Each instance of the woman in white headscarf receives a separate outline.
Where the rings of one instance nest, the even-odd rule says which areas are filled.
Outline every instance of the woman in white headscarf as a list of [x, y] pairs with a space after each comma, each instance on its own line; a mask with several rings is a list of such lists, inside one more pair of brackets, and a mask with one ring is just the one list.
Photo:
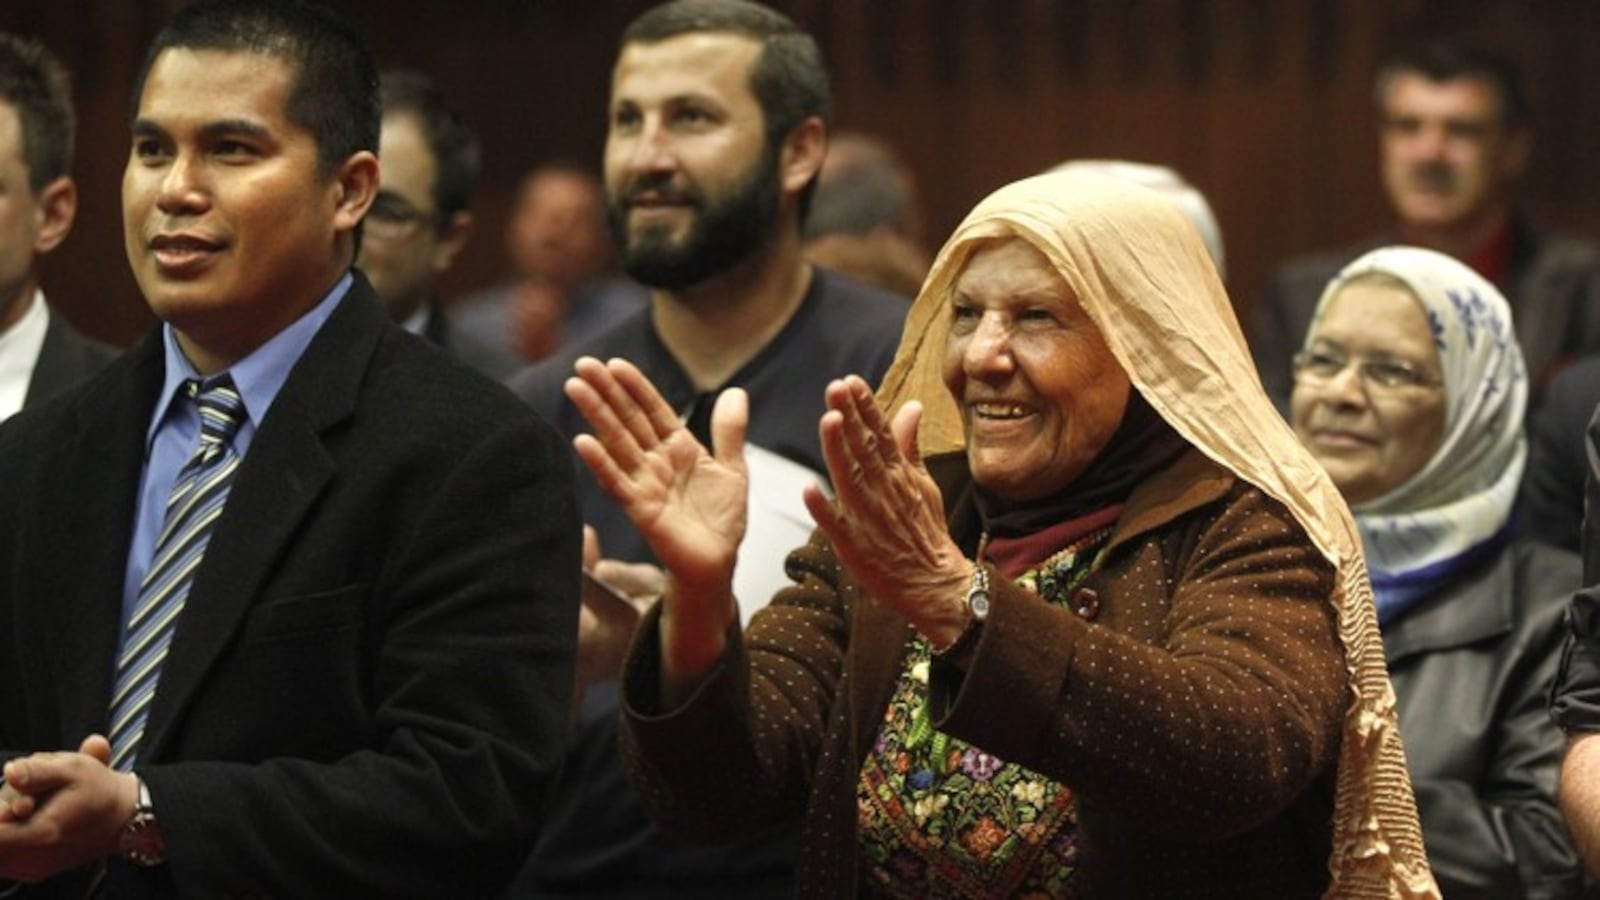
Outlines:
[[1297, 363], [1291, 415], [1295, 431], [1349, 500], [1365, 549], [1428, 856], [1445, 897], [1567, 897], [1580, 888], [1577, 862], [1556, 804], [1555, 789], [1563, 736], [1546, 715], [1546, 691], [1558, 661], [1564, 600], [1580, 583], [1578, 558], [1564, 551], [1512, 539], [1512, 508], [1527, 456], [1523, 425], [1527, 380], [1507, 302], [1491, 284], [1451, 257], [1420, 248], [1386, 247], [1369, 253], [1347, 266], [1325, 290]]
[[757, 829], [779, 818], [805, 818], [798, 874], [800, 896], [1436, 897], [1424, 859], [1358, 542], [1344, 503], [1262, 394], [1223, 288], [1194, 230], [1162, 196], [1100, 175], [1051, 174], [1011, 184], [979, 204], [943, 249], [909, 317], [900, 353], [876, 399], [858, 378], [833, 383], [820, 427], [836, 497], [813, 488], [805, 498], [821, 530], [786, 562], [794, 582], [740, 631], [729, 581], [744, 523], [743, 396], [725, 393], [713, 417], [714, 452], [699, 446], [631, 365], [582, 360], [567, 391], [595, 427], [576, 447], [647, 537], [671, 575], [667, 595], [643, 624], [625, 672], [625, 745], [648, 808], [669, 826], [711, 837]]

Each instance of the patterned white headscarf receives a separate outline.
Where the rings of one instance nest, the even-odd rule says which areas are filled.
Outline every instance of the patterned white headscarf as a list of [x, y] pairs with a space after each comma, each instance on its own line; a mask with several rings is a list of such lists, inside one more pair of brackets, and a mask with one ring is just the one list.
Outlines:
[[1346, 266], [1323, 292], [1307, 337], [1307, 346], [1331, 298], [1354, 277], [1379, 272], [1404, 282], [1424, 308], [1441, 361], [1446, 410], [1442, 444], [1420, 472], [1386, 494], [1352, 507], [1375, 584], [1381, 588], [1386, 576], [1421, 579], [1437, 576], [1507, 527], [1525, 464], [1526, 440], [1522, 425], [1527, 398], [1527, 377], [1507, 301], [1492, 284], [1452, 257], [1422, 248], [1394, 246], [1373, 250]]

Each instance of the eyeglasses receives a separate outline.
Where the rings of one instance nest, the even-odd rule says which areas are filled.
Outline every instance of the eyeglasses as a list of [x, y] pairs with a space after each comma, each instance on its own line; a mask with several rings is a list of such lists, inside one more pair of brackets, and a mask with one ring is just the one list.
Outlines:
[[1296, 377], [1304, 381], [1321, 383], [1331, 381], [1351, 365], [1355, 365], [1358, 377], [1365, 386], [1382, 390], [1396, 391], [1408, 388], [1438, 386], [1441, 382], [1436, 378], [1426, 374], [1410, 363], [1396, 359], [1351, 357], [1342, 350], [1326, 347], [1320, 347], [1295, 353], [1293, 364]]
[[368, 210], [364, 220], [367, 232], [388, 237], [401, 237], [412, 233], [419, 224], [434, 225], [438, 217], [435, 212], [419, 210], [397, 194], [380, 190]]

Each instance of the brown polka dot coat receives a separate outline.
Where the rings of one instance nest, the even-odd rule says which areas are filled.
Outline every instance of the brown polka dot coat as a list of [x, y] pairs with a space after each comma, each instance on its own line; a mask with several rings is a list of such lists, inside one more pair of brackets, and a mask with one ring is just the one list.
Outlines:
[[[993, 608], [964, 671], [937, 665], [931, 680], [939, 729], [1069, 786], [1079, 799], [1080, 890], [1085, 897], [1313, 897], [1328, 884], [1333, 778], [1348, 689], [1330, 596], [1334, 572], [1285, 508], [1194, 451], [1136, 488], [1117, 524], [1101, 565], [1085, 582], [1081, 616], [994, 577]], [[648, 616], [625, 671], [624, 752], [650, 814], [676, 832], [709, 840], [757, 831], [776, 821], [804, 817], [798, 873], [799, 896], [835, 899], [859, 894], [855, 796], [860, 767], [883, 719], [913, 630], [899, 616], [864, 596], [819, 535], [786, 560], [796, 585], [781, 591], [744, 633], [733, 632], [725, 658], [685, 705], [660, 711], [657, 614]], [[978, 538], [959, 456], [929, 461], [951, 503], [952, 533], [969, 549]]]

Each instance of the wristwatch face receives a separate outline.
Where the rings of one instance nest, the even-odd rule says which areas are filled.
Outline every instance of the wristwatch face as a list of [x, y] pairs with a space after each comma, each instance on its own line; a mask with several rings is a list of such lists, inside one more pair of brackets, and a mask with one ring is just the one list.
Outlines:
[[975, 589], [969, 594], [968, 601], [969, 609], [973, 617], [980, 621], [984, 620], [990, 611], [990, 598], [986, 591], [979, 589]]
[[119, 849], [124, 859], [141, 866], [153, 866], [163, 864], [165, 857], [164, 839], [154, 813], [149, 811], [138, 811], [125, 825], [119, 837]]
[[129, 862], [139, 866], [152, 867], [165, 862], [165, 843], [158, 819], [155, 814], [148, 788], [144, 781], [136, 775], [138, 792], [134, 813], [120, 831], [118, 843], [120, 855]]

